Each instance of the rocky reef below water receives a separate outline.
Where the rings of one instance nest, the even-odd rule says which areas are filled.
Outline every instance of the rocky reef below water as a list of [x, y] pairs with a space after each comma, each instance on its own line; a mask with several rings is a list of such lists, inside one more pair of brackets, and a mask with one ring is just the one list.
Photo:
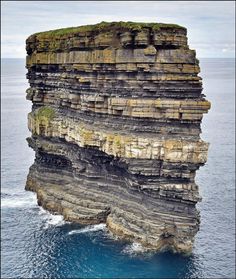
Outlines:
[[198, 74], [200, 70], [195, 51], [188, 48], [186, 28], [172, 24], [117, 22], [107, 23], [103, 22], [99, 24], [55, 30], [33, 34], [26, 40], [28, 79], [31, 87], [27, 91], [27, 99], [33, 102], [32, 109], [28, 116], [28, 125], [32, 135], [28, 140], [29, 146], [35, 150], [35, 162], [30, 168], [25, 189], [37, 192], [38, 204], [51, 211], [63, 215], [66, 220], [83, 224], [106, 223], [109, 230], [119, 237], [136, 241], [149, 248], [159, 250], [168, 248], [180, 252], [191, 252], [195, 235], [199, 229], [200, 219], [196, 204], [201, 198], [196, 184], [194, 180], [196, 171], [207, 161], [208, 144], [200, 139], [202, 116], [210, 109], [210, 104], [202, 93], [202, 82]]

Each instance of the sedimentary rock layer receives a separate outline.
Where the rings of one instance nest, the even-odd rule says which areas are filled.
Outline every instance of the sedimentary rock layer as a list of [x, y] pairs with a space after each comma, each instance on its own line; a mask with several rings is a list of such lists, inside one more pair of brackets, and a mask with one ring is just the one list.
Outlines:
[[34, 103], [28, 117], [28, 125], [32, 135], [28, 140], [29, 145], [35, 150], [36, 156], [34, 164], [30, 168], [26, 188], [37, 193], [38, 203], [48, 210], [62, 214], [66, 220], [87, 224], [106, 222], [109, 229], [116, 235], [137, 241], [148, 247], [155, 249], [171, 248], [178, 251], [191, 251], [195, 234], [199, 228], [199, 214], [195, 206], [200, 199], [198, 188], [194, 181], [196, 170], [207, 161], [208, 144], [200, 139], [202, 114], [207, 112], [211, 104], [204, 98], [198, 63], [194, 50], [190, 50], [187, 44], [186, 29], [180, 26], [171, 24], [109, 23], [103, 23], [95, 25], [49, 31], [32, 35], [26, 40], [28, 78], [31, 87], [27, 90], [27, 99]]

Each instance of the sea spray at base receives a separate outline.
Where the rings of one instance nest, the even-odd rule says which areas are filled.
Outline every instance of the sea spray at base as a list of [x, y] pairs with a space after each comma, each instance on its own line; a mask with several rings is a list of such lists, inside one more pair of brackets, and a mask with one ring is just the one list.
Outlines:
[[56, 214], [51, 214], [49, 211], [45, 210], [41, 207], [40, 208], [39, 215], [40, 215], [45, 223], [44, 225], [44, 229], [47, 229], [53, 226], [62, 226], [67, 223], [69, 223], [64, 220], [62, 215]]
[[74, 230], [68, 233], [70, 235], [84, 233], [92, 232], [103, 231], [106, 229], [106, 224], [98, 224], [96, 225], [91, 225], [87, 226], [84, 228], [76, 230]]
[[26, 208], [35, 207], [37, 206], [37, 202], [36, 195], [33, 193], [28, 193], [30, 194], [25, 196], [23, 195], [19, 196], [5, 193], [5, 195], [1, 196], [1, 208]]

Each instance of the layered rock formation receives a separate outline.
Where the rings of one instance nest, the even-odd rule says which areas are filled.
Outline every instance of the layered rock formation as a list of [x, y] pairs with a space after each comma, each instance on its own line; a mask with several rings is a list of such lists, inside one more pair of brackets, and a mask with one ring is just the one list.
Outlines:
[[199, 228], [199, 214], [195, 206], [200, 199], [198, 188], [194, 181], [196, 170], [206, 162], [207, 156], [208, 144], [200, 139], [202, 114], [207, 112], [211, 106], [202, 93], [201, 79], [198, 75], [200, 70], [194, 50], [190, 50], [187, 44], [186, 29], [177, 25], [163, 24], [127, 23], [102, 23], [95, 25], [49, 31], [32, 35], [26, 41], [28, 76], [30, 87], [27, 91], [27, 99], [33, 102], [32, 111], [28, 117], [28, 125], [32, 135], [28, 140], [29, 145], [35, 150], [36, 156], [34, 164], [30, 168], [26, 188], [37, 193], [38, 203], [48, 210], [62, 214], [66, 220], [87, 224], [106, 222], [110, 231], [119, 236], [137, 241], [148, 247], [156, 249], [171, 248], [177, 251], [191, 251], [195, 234]]

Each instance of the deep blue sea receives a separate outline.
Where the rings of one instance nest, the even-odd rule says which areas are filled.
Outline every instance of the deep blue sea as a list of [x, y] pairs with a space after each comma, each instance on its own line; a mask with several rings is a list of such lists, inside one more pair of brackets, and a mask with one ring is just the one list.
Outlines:
[[24, 190], [28, 170], [34, 159], [34, 153], [27, 145], [26, 138], [29, 134], [27, 126], [27, 114], [31, 109], [31, 103], [25, 99], [25, 91], [28, 86], [25, 76], [26, 71], [24, 59], [3, 59], [1, 65], [2, 70], [1, 121], [1, 186], [1, 278], [153, 278], [235, 278], [235, 268], [235, 90], [234, 86], [235, 68], [234, 59], [201, 59], [200, 63], [205, 95], [212, 104], [212, 108], [204, 118], [202, 125], [202, 138], [210, 143], [208, 163], [197, 172], [197, 180], [203, 200], [198, 206], [201, 212], [201, 228], [197, 235], [194, 249], [192, 255], [187, 256], [165, 252], [153, 254], [143, 251], [139, 245], [116, 240], [109, 235], [104, 225], [82, 227], [64, 222], [60, 216], [52, 215], [37, 206], [35, 194]]

